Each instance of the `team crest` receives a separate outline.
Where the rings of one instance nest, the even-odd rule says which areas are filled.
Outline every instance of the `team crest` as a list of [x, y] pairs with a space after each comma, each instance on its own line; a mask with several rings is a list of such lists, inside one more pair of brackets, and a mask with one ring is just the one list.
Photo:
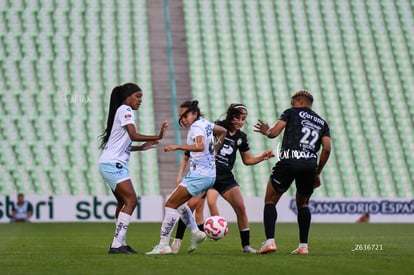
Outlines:
[[125, 119], [129, 119], [133, 116], [132, 115], [128, 113], [126, 114], [125, 115]]
[[242, 142], [242, 139], [240, 138], [238, 138], [237, 143], [237, 144], [239, 147]]

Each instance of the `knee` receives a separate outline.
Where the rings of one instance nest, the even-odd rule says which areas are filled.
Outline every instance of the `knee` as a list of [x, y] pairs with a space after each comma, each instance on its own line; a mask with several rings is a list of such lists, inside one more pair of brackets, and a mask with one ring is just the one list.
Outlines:
[[196, 200], [192, 200], [190, 199], [187, 203], [188, 206], [192, 211], [196, 209], [196, 208], [198, 209], [202, 209], [200, 208], [203, 207], [198, 205], [198, 201]]
[[130, 196], [132, 197], [128, 197], [125, 201], [125, 205], [127, 206], [134, 207], [137, 205], [137, 198], [134, 196]]
[[246, 215], [246, 208], [244, 204], [236, 204], [234, 207], [234, 209], [237, 215], [244, 216]]

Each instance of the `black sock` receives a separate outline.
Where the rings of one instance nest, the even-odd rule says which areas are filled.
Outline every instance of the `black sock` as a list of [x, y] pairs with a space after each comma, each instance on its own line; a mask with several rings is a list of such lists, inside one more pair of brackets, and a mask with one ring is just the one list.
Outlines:
[[264, 223], [266, 238], [269, 239], [274, 239], [275, 231], [275, 225], [277, 218], [277, 212], [276, 208], [274, 204], [266, 204], [264, 208]]
[[196, 226], [198, 226], [199, 230], [204, 232], [204, 223], [199, 224]]
[[250, 245], [250, 231], [248, 230], [244, 230], [246, 231], [240, 231], [241, 244], [243, 248], [244, 247]]
[[297, 223], [298, 221], [299, 231], [300, 243], [308, 243], [308, 237], [310, 226], [311, 218], [311, 214], [308, 207], [304, 207], [306, 208], [299, 208], [298, 210]]
[[179, 220], [176, 233], [175, 238], [180, 239], [182, 240], [186, 229], [186, 226], [182, 220], [183, 219], [179, 219]]

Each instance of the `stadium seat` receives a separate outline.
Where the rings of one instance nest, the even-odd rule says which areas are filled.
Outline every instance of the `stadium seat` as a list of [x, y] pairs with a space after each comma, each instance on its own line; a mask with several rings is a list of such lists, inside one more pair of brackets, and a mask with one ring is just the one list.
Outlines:
[[[414, 137], [412, 131], [414, 107], [410, 92], [414, 84], [414, 71], [411, 60], [414, 55], [414, 39], [411, 34], [414, 23], [413, 5], [409, 0], [391, 1], [286, 1], [263, 0], [201, 1], [183, 0], [183, 5], [193, 98], [198, 99], [207, 118], [216, 120], [231, 102], [243, 102], [249, 107], [247, 131], [253, 155], [276, 146], [280, 140], [267, 140], [251, 130], [258, 117], [272, 124], [284, 109], [290, 107], [290, 95], [300, 87], [311, 90], [315, 98], [314, 108], [330, 123], [334, 151], [321, 179], [327, 183], [316, 196], [345, 197], [409, 197], [413, 195], [414, 164]], [[148, 36], [146, 1], [83, 1], [19, 0], [0, 4], [0, 25], [5, 27], [0, 34], [0, 88], [3, 92], [0, 96], [2, 151], [0, 165], [8, 190], [21, 191], [30, 194], [111, 194], [95, 167], [100, 154], [97, 137], [103, 131], [111, 90], [116, 85], [134, 78], [144, 89], [146, 98], [137, 118], [138, 131], [150, 134], [155, 132]], [[139, 194], [159, 194], [157, 154], [152, 151], [136, 155], [131, 159], [132, 173]], [[248, 168], [240, 162], [236, 163], [235, 171], [245, 194], [251, 196], [264, 195], [263, 184], [274, 162], [270, 161]], [[72, 167], [59, 168], [67, 156]], [[132, 58], [132, 66], [118, 66]], [[26, 151], [17, 146], [25, 138]], [[25, 184], [18, 181], [18, 172], [24, 176]], [[14, 91], [25, 91], [24, 98]]]
[[[0, 96], [1, 109], [3, 116], [0, 120], [0, 129], [7, 129], [8, 133], [1, 159], [1, 164], [5, 172], [16, 185], [8, 191], [16, 190], [31, 194], [77, 195], [82, 194], [109, 194], [97, 170], [85, 173], [95, 167], [100, 155], [97, 138], [102, 132], [112, 88], [119, 83], [136, 79], [140, 86], [147, 87], [148, 94], [151, 94], [151, 81], [148, 48], [148, 37], [145, 1], [123, 1], [116, 7], [111, 1], [60, 1], [42, 0], [38, 1], [14, 1], [10, 8], [7, 1], [0, 6], [2, 16], [0, 20], [2, 26], [10, 26], [0, 33], [0, 71], [1, 89], [7, 91]], [[150, 171], [151, 175], [147, 184], [149, 190], [137, 189], [138, 194], [159, 194], [159, 188], [156, 151], [144, 156], [136, 155], [143, 160], [143, 167], [131, 171], [133, 177], [138, 177], [142, 171]], [[155, 132], [153, 120], [152, 97], [146, 99], [145, 109], [138, 118], [141, 131], [150, 134]], [[118, 61], [124, 62], [134, 55], [138, 61], [135, 72], [128, 67], [118, 68]], [[12, 171], [16, 170], [17, 164], [21, 166], [19, 171], [24, 175], [25, 183], [20, 182]], [[120, 32], [123, 28], [128, 28], [131, 23], [132, 33]], [[116, 44], [116, 35], [123, 39], [125, 44]], [[26, 151], [16, 145], [23, 140]], [[117, 69], [125, 79], [117, 79]], [[24, 91], [26, 96], [21, 96], [20, 91]], [[118, 14], [116, 23], [114, 14]], [[62, 168], [62, 163], [68, 164]], [[120, 29], [116, 28], [118, 22]]]

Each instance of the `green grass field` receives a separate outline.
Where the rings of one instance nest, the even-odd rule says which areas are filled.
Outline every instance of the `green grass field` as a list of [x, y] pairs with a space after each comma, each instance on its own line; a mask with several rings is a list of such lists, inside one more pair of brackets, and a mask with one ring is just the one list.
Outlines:
[[[141, 253], [136, 255], [111, 255], [107, 254], [114, 230], [114, 225], [110, 223], [31, 223], [26, 224], [0, 224], [0, 274], [196, 274], [368, 274], [413, 274], [414, 254], [414, 224], [313, 224], [311, 228], [309, 255], [292, 255], [288, 253], [297, 246], [297, 224], [277, 224], [277, 237], [278, 253], [266, 255], [241, 254], [239, 235], [236, 224], [230, 224], [228, 236], [219, 241], [206, 240], [196, 251], [190, 254], [186, 252], [189, 245], [189, 233], [186, 233], [182, 248], [178, 255], [145, 255], [159, 240], [160, 223], [134, 223], [129, 226], [128, 243]], [[263, 224], [251, 224], [251, 246], [258, 249], [264, 239]], [[376, 250], [361, 250], [353, 251], [357, 245], [375, 245]]]

